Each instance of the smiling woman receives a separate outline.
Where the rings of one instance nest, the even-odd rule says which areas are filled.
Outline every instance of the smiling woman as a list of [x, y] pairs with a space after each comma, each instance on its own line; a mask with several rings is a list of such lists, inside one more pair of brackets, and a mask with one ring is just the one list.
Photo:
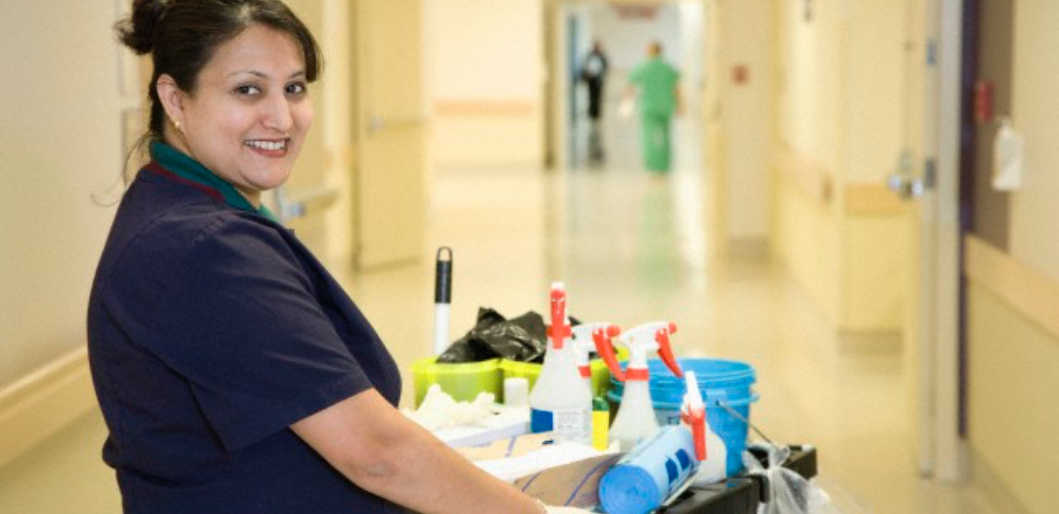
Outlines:
[[88, 348], [94, 386], [109, 432], [102, 457], [116, 472], [126, 514], [385, 513], [409, 508], [426, 514], [454, 512], [539, 513], [545, 509], [515, 488], [485, 474], [397, 411], [401, 380], [390, 354], [363, 314], [308, 249], [261, 206], [261, 193], [280, 186], [288, 179], [314, 117], [306, 85], [318, 77], [318, 47], [305, 25], [279, 0], [135, 0], [132, 17], [117, 25], [121, 41], [140, 54], [151, 54], [154, 68], [149, 86], [151, 113], [147, 136], [152, 161], [139, 171], [122, 199], [95, 276], [88, 307]]
[[198, 161], [233, 186], [255, 205], [260, 205], [260, 192], [280, 186], [287, 180], [313, 118], [312, 104], [308, 99], [305, 59], [296, 39], [285, 33], [262, 25], [253, 25], [217, 49], [201, 72], [193, 94], [183, 91], [170, 75], [162, 74], [156, 84], [159, 98], [171, 123], [164, 126], [164, 137], [174, 147]]

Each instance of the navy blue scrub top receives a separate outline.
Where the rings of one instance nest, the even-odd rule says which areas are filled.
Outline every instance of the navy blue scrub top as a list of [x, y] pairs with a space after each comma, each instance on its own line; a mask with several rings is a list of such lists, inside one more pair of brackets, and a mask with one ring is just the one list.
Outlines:
[[332, 277], [292, 233], [249, 204], [236, 190], [191, 158], [157, 141], [151, 144], [152, 162], [140, 171], [121, 202], [97, 270], [88, 309], [88, 349], [95, 388], [109, 431], [102, 457], [116, 472], [126, 514], [300, 514], [401, 512], [399, 508], [353, 485], [288, 428], [292, 423], [372, 387], [395, 406], [401, 389], [398, 368], [369, 323]]

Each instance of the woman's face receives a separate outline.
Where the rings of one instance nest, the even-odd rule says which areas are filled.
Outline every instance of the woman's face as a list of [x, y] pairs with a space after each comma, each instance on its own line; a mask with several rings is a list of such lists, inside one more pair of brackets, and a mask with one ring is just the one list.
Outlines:
[[313, 110], [308, 94], [303, 51], [297, 41], [288, 34], [260, 25], [254, 25], [243, 31], [240, 35], [218, 47], [211, 59], [200, 72], [194, 93], [190, 95], [182, 94], [182, 119], [173, 143], [236, 188], [256, 205], [260, 203], [260, 192], [281, 186], [288, 178], [313, 119]]

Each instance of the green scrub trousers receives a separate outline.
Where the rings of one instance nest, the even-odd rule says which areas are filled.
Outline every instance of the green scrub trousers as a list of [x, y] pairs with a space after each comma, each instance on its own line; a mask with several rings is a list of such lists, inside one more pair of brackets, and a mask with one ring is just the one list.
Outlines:
[[643, 162], [646, 169], [657, 172], [669, 171], [671, 163], [670, 126], [671, 116], [667, 114], [641, 113], [641, 146], [643, 153]]

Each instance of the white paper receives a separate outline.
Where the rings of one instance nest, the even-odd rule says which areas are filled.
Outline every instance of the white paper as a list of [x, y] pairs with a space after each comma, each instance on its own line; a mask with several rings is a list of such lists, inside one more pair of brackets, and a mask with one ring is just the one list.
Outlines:
[[1020, 189], [1022, 185], [1024, 158], [1024, 138], [1015, 131], [1010, 121], [1005, 119], [994, 140], [993, 153], [993, 164], [992, 185], [994, 189], [1001, 191], [1011, 191]]
[[552, 445], [548, 445], [522, 456], [475, 462], [480, 468], [500, 479], [510, 482], [518, 478], [543, 470], [606, 454], [589, 446], [574, 442], [565, 442]]

